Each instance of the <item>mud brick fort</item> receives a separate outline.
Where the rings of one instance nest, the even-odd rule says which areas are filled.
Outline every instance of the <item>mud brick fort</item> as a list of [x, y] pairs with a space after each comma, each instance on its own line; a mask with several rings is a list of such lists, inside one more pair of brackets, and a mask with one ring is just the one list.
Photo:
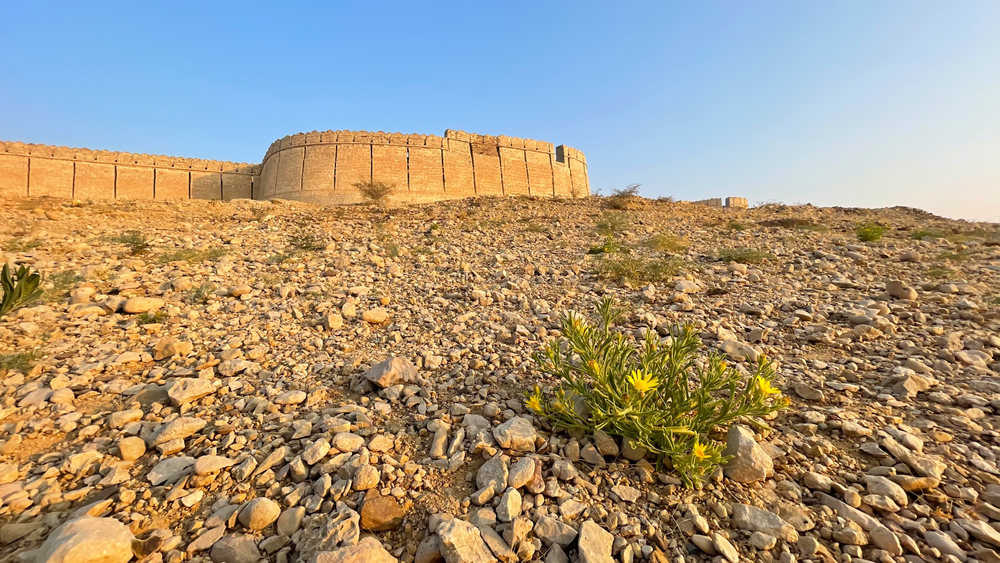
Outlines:
[[448, 130], [444, 136], [355, 131], [332, 131], [301, 133], [272, 142], [260, 164], [251, 164], [7, 142], [0, 142], [0, 196], [49, 196], [82, 199], [204, 199], [227, 200], [238, 198], [269, 199], [279, 198], [325, 204], [350, 204], [362, 201], [354, 183], [366, 181], [384, 181], [397, 186], [392, 198], [401, 203], [424, 202], [481, 195], [515, 195], [581, 197], [589, 195], [587, 164], [583, 153], [567, 146], [513, 137], [480, 135]]

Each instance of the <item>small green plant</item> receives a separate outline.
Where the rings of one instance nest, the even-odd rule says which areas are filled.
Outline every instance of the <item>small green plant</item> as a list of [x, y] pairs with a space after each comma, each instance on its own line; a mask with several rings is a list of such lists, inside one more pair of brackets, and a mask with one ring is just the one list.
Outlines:
[[203, 282], [201, 285], [190, 290], [184, 299], [186, 303], [194, 305], [208, 303], [209, 298], [216, 286], [211, 282]]
[[728, 230], [743, 231], [748, 227], [742, 223], [735, 220], [730, 220], [727, 225]]
[[27, 373], [32, 367], [34, 363], [41, 355], [41, 351], [36, 349], [31, 351], [11, 354], [0, 354], [0, 373], [5, 373], [12, 370], [23, 373]]
[[881, 239], [887, 230], [887, 228], [876, 223], [870, 222], [866, 222], [856, 226], [855, 231], [859, 241], [864, 242], [875, 242]]
[[164, 254], [158, 257], [158, 261], [163, 264], [182, 261], [191, 263], [207, 261], [215, 261], [229, 253], [228, 249], [224, 248], [213, 248], [208, 250], [186, 249], [180, 249], [176, 251]]
[[35, 239], [13, 238], [3, 244], [3, 250], [7, 252], [18, 253], [27, 252], [43, 245], [43, 242]]
[[611, 235], [607, 235], [604, 241], [601, 245], [596, 245], [589, 248], [587, 253], [591, 255], [604, 254], [611, 254], [619, 252], [620, 248], [619, 242]]
[[160, 310], [154, 312], [146, 311], [137, 316], [137, 323], [140, 325], [163, 323], [167, 317], [167, 312]]
[[143, 254], [148, 250], [150, 246], [144, 235], [141, 232], [133, 230], [121, 235], [113, 237], [109, 240], [114, 243], [122, 244], [128, 247], [131, 255], [139, 255]]
[[289, 245], [297, 251], [308, 251], [308, 252], [325, 250], [327, 244], [319, 237], [310, 233], [301, 233], [299, 234], [291, 235], [288, 239]]
[[61, 300], [65, 298], [70, 288], [77, 283], [83, 280], [82, 276], [68, 270], [55, 273], [48, 276], [48, 281], [52, 283], [53, 287], [45, 291], [43, 299], [47, 302], [53, 302]]
[[630, 184], [624, 188], [618, 189], [613, 189], [611, 195], [605, 198], [604, 204], [607, 209], [620, 210], [626, 210], [630, 208], [634, 202], [639, 196], [639, 192], [640, 184]]
[[618, 282], [627, 282], [631, 284], [657, 282], [667, 280], [677, 275], [683, 268], [685, 263], [676, 257], [656, 258], [648, 258], [621, 253], [605, 255], [600, 261], [597, 270], [599, 275], [603, 278]]
[[353, 183], [353, 187], [358, 190], [365, 202], [370, 205], [381, 206], [386, 199], [395, 191], [395, 184], [378, 181], [361, 181]]
[[941, 238], [945, 238], [945, 234], [939, 231], [930, 229], [920, 229], [915, 231], [910, 234], [910, 238], [915, 240], [932, 239]]
[[644, 340], [636, 343], [628, 332], [612, 330], [623, 315], [610, 297], [597, 304], [598, 320], [593, 324], [572, 311], [561, 320], [563, 338], [552, 340], [535, 358], [541, 372], [560, 379], [559, 386], [546, 394], [537, 386], [527, 394], [527, 406], [537, 415], [549, 421], [558, 429], [581, 429], [588, 432], [599, 430], [629, 440], [633, 446], [669, 457], [686, 485], [695, 487], [724, 460], [723, 445], [710, 437], [710, 433], [745, 418], [765, 416], [788, 406], [789, 401], [771, 384], [776, 371], [764, 356], [751, 366], [746, 377], [713, 352], [699, 362], [700, 340], [692, 328], [674, 326], [666, 344], [651, 330]]
[[956, 274], [956, 270], [942, 266], [933, 266], [926, 271], [926, 276], [932, 278], [944, 279], [948, 279], [952, 277]]
[[544, 233], [546, 234], [550, 232], [550, 230], [548, 226], [535, 223], [531, 222], [525, 228], [525, 232], [538, 233]]
[[0, 271], [0, 288], [2, 288], [2, 299], [0, 299], [0, 316], [25, 306], [42, 296], [43, 290], [39, 287], [42, 281], [41, 273], [31, 271], [27, 266], [21, 266], [12, 273], [9, 265], [5, 263]]
[[689, 242], [685, 239], [671, 234], [657, 234], [647, 239], [641, 243], [641, 246], [653, 250], [672, 253], [681, 253], [687, 250]]
[[746, 264], [759, 264], [765, 261], [775, 260], [776, 258], [773, 254], [747, 247], [741, 247], [737, 248], [727, 248], [719, 249], [717, 253], [720, 260], [727, 262], [736, 262]]
[[596, 234], [606, 235], [610, 235], [618, 233], [628, 228], [630, 224], [630, 219], [627, 213], [622, 212], [606, 211], [603, 215], [601, 220], [596, 224], [595, 228]]

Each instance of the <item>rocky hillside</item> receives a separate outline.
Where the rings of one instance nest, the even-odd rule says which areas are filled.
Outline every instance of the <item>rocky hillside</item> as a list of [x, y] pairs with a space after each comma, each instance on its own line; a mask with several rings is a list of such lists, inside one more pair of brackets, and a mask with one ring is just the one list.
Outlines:
[[[1000, 236], [998, 226], [945, 220], [910, 208], [871, 210], [770, 205], [748, 210], [718, 209], [668, 201], [591, 199], [571, 201], [493, 198], [394, 209], [320, 208], [280, 201], [83, 203], [46, 199], [0, 201], [0, 261], [29, 265], [46, 276], [42, 300], [0, 318], [0, 560], [27, 563], [208, 562], [476, 563], [538, 561], [553, 563], [876, 561], [882, 563], [1000, 561]], [[698, 488], [685, 488], [670, 463], [607, 434], [556, 429], [525, 406], [526, 390], [551, 391], [558, 381], [541, 373], [531, 355], [560, 333], [560, 317], [569, 310], [587, 313], [606, 295], [628, 310], [615, 329], [638, 339], [652, 331], [665, 338], [674, 325], [689, 325], [702, 338], [701, 359], [715, 350], [743, 373], [762, 354], [775, 363], [777, 387], [792, 405], [766, 421], [745, 420], [713, 434], [733, 457]]]

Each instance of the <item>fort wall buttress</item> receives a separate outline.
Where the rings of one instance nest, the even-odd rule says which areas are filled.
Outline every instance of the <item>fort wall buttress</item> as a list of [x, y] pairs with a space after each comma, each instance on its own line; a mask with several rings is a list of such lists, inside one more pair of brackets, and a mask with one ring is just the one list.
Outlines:
[[[0, 196], [46, 196], [85, 199], [230, 199], [238, 197], [252, 197], [254, 177], [259, 173], [259, 166], [237, 163], [120, 152], [100, 151], [45, 145], [34, 145], [15, 142], [0, 142]], [[224, 193], [223, 184], [231, 187]]]

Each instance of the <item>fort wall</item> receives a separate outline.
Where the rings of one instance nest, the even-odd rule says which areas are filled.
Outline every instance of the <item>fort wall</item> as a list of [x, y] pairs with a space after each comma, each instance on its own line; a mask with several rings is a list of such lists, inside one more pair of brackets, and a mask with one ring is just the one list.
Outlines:
[[357, 131], [316, 131], [287, 136], [271, 144], [260, 165], [0, 141], [0, 196], [48, 196], [82, 199], [189, 199], [280, 198], [326, 204], [353, 204], [363, 200], [355, 187], [356, 182], [383, 181], [397, 186], [392, 198], [401, 203], [425, 202], [482, 195], [513, 195], [582, 197], [590, 194], [585, 155], [567, 146], [513, 137], [480, 135], [449, 129], [444, 136]]
[[301, 133], [277, 140], [268, 149], [263, 159], [255, 197], [291, 199], [326, 204], [353, 204], [363, 200], [354, 185], [359, 182], [384, 181], [395, 185], [394, 200], [404, 203], [423, 202], [483, 195], [518, 195], [576, 197], [589, 195], [586, 159], [581, 152], [565, 146], [515, 137], [479, 135], [448, 129], [443, 137], [432, 135], [355, 131], [332, 131]]
[[253, 197], [254, 177], [259, 173], [259, 166], [251, 164], [139, 154], [9, 142], [0, 142], [0, 196], [49, 196], [82, 199], [211, 199], [224, 200]]

